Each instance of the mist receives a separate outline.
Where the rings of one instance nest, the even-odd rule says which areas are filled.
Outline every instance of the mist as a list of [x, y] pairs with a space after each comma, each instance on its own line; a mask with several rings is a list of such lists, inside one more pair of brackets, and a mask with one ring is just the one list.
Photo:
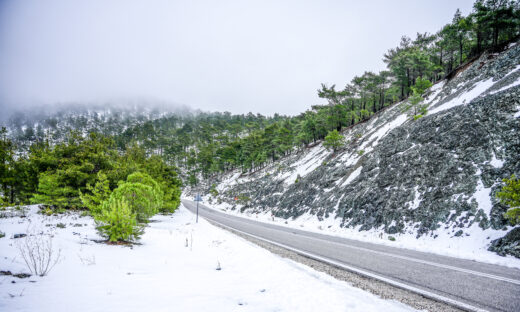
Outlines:
[[297, 114], [323, 101], [316, 96], [321, 83], [343, 85], [366, 70], [377, 71], [384, 69], [383, 53], [398, 44], [402, 35], [414, 37], [417, 32], [434, 32], [450, 21], [456, 9], [460, 8], [464, 14], [470, 12], [473, 1], [365, 1], [169, 1], [104, 0], [76, 1], [72, 0], [18, 1], [0, 1], [0, 103], [3, 116], [14, 110], [37, 108], [41, 110], [72, 105], [97, 106], [135, 102], [146, 106], [158, 103], [165, 109], [189, 108], [207, 111], [229, 111], [233, 113]]

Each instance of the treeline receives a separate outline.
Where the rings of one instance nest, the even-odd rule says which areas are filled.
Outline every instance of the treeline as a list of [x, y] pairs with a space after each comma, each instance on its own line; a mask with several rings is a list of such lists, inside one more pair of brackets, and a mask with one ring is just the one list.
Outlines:
[[148, 156], [145, 150], [137, 144], [129, 144], [123, 149], [117, 149], [113, 139], [96, 133], [91, 133], [86, 137], [74, 132], [70, 133], [65, 141], [51, 146], [47, 141], [33, 143], [27, 152], [21, 153], [15, 144], [8, 138], [6, 129], [2, 128], [0, 132], [0, 187], [1, 191], [0, 206], [34, 203], [41, 204], [54, 211], [69, 209], [93, 208], [92, 202], [88, 200], [99, 195], [99, 191], [96, 187], [101, 183], [104, 187], [105, 195], [109, 194], [116, 189], [133, 174], [139, 173], [148, 176], [158, 184], [157, 189], [161, 199], [157, 211], [172, 211], [176, 209], [180, 202], [181, 183], [175, 167], [167, 164], [161, 157], [156, 155]]

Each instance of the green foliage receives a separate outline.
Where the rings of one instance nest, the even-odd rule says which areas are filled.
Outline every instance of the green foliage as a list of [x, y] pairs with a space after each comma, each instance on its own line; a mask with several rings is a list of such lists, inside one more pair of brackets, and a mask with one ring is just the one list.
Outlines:
[[96, 226], [97, 229], [103, 237], [107, 238], [110, 242], [125, 241], [137, 240], [142, 233], [142, 228], [137, 224], [135, 212], [133, 213], [128, 203], [123, 199], [112, 198], [105, 202], [104, 207], [100, 214], [95, 216]]
[[[1, 192], [4, 197], [11, 193], [11, 191], [14, 185], [14, 170], [13, 166], [14, 158], [14, 148], [13, 144], [11, 140], [7, 138], [7, 130], [4, 126], [0, 131], [0, 182]], [[10, 202], [14, 202], [14, 198], [3, 198], [0, 195], [0, 199], [2, 203]]]
[[422, 103], [424, 99], [422, 95], [426, 89], [431, 88], [432, 84], [429, 80], [418, 77], [416, 80], [416, 84], [411, 88], [413, 92], [412, 96], [409, 97], [408, 101], [403, 104], [404, 105], [403, 110], [406, 111], [413, 109], [412, 112], [413, 119], [416, 120], [420, 118], [427, 113], [427, 105], [423, 105]]
[[[87, 208], [94, 214], [100, 214], [102, 203], [108, 199], [113, 189], [117, 187], [120, 181], [124, 181], [137, 171], [141, 176], [130, 177], [131, 180], [140, 179], [143, 184], [148, 185], [153, 189], [154, 198], [153, 203], [165, 212], [172, 212], [180, 205], [181, 182], [177, 175], [176, 168], [168, 164], [159, 156], [147, 156], [145, 149], [135, 143], [130, 143], [119, 153], [115, 148], [113, 139], [92, 132], [85, 137], [72, 131], [64, 141], [53, 146], [47, 143], [36, 142], [31, 145], [27, 153], [15, 160], [11, 156], [14, 150], [11, 143], [6, 137], [5, 129], [0, 143], [0, 172], [3, 176], [0, 180], [1, 194], [9, 194], [14, 203], [29, 202], [43, 205], [54, 210], [65, 209]], [[1, 201], [8, 201], [4, 197]], [[1, 161], [4, 157], [3, 167]]]
[[212, 185], [209, 192], [212, 195], [210, 196], [217, 197], [219, 195], [218, 190], [216, 188], [216, 184], [212, 184]]
[[413, 89], [414, 94], [418, 94], [421, 95], [429, 88], [433, 85], [428, 79], [420, 77], [417, 77], [416, 81], [414, 86], [412, 86], [412, 91]]
[[164, 213], [172, 213], [180, 206], [181, 185], [182, 185], [175, 168], [166, 164], [159, 156], [152, 156], [145, 161], [143, 168], [158, 184], [158, 192], [162, 192], [162, 203], [159, 208], [160, 211]]
[[153, 195], [152, 201], [156, 208], [159, 212], [163, 206], [164, 198], [164, 194], [162, 189], [160, 185], [149, 175], [145, 173], [141, 172], [135, 172], [127, 177], [127, 183], [139, 183], [150, 187]]
[[393, 236], [388, 236], [388, 239], [391, 241], [396, 241], [396, 238]]
[[109, 184], [109, 181], [104, 173], [98, 172], [97, 176], [97, 180], [94, 186], [87, 184], [87, 193], [80, 193], [80, 197], [84, 206], [88, 208], [93, 215], [100, 213], [102, 203], [108, 199], [111, 192]]
[[514, 174], [508, 179], [502, 179], [505, 184], [502, 188], [500, 192], [497, 193], [497, 196], [501, 202], [505, 205], [509, 206], [509, 210], [503, 216], [510, 221], [514, 225], [520, 223], [520, 179], [516, 178]]
[[107, 206], [112, 201], [125, 201], [132, 212], [135, 215], [138, 222], [147, 222], [150, 217], [154, 215], [159, 211], [159, 207], [155, 201], [157, 195], [154, 192], [152, 187], [139, 183], [123, 182], [111, 193], [109, 200], [104, 202], [102, 209], [102, 211], [108, 210]]
[[77, 208], [81, 206], [81, 202], [79, 198], [79, 193], [77, 189], [67, 185], [63, 185], [59, 182], [60, 178], [57, 173], [47, 172], [43, 172], [40, 176], [37, 192], [32, 198], [31, 201], [36, 204], [42, 204], [49, 207], [58, 208]]
[[359, 150], [358, 153], [359, 156], [362, 156], [363, 155], [365, 151], [363, 150]]
[[333, 150], [335, 152], [344, 145], [344, 137], [336, 130], [330, 131], [324, 140], [323, 145], [325, 148]]
[[247, 205], [251, 199], [247, 196], [242, 194], [237, 196], [237, 200], [236, 201], [238, 204]]
[[37, 178], [38, 183], [31, 201], [53, 207], [70, 209], [84, 207], [79, 194], [91, 192], [87, 189], [88, 184], [93, 185], [97, 179], [97, 173], [102, 170], [109, 170], [113, 168], [113, 161], [118, 159], [118, 154], [112, 148], [113, 141], [107, 138], [93, 133], [85, 138], [76, 133], [71, 133], [66, 142], [57, 145], [53, 148], [46, 146], [31, 150], [29, 172]]

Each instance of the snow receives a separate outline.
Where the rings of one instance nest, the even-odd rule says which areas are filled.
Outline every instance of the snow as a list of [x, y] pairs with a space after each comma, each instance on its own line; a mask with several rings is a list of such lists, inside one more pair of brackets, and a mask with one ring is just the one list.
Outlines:
[[430, 88], [430, 90], [432, 93], [425, 98], [425, 103], [427, 103], [431, 104], [437, 97], [442, 90], [446, 83], [445, 81], [440, 81], [442, 82], [437, 83]]
[[[515, 81], [497, 90], [491, 91], [490, 94], [495, 94], [513, 87], [520, 85], [520, 78], [517, 78]], [[511, 72], [506, 75], [506, 77], [519, 70], [520, 70], [520, 65], [517, 65]], [[505, 78], [504, 76], [503, 80]]]
[[410, 209], [413, 210], [418, 208], [422, 200], [420, 198], [420, 194], [418, 190], [418, 186], [417, 185], [414, 189], [414, 199], [410, 206]]
[[376, 146], [380, 139], [381, 139], [385, 136], [392, 130], [400, 126], [409, 119], [406, 114], [402, 114], [397, 117], [391, 121], [378, 128], [374, 133], [368, 135], [366, 140], [359, 149], [366, 151], [368, 145]]
[[436, 107], [429, 111], [429, 114], [433, 114], [456, 107], [462, 105], [467, 104], [490, 88], [494, 83], [492, 78], [488, 78], [490, 79], [480, 81], [477, 83], [469, 90], [460, 94], [460, 95], [453, 99], [437, 107]]
[[489, 94], [494, 94], [508, 89], [516, 86], [520, 85], [520, 79], [518, 79], [512, 83], [501, 88], [497, 90], [489, 92], [491, 93]]
[[362, 170], [362, 167], [360, 166], [350, 174], [346, 180], [341, 186], [343, 187], [349, 184], [356, 178], [359, 176]]
[[[458, 237], [453, 236], [459, 228], [455, 229], [448, 224], [447, 230], [444, 225], [437, 231], [416, 238], [416, 224], [408, 224], [403, 233], [391, 234], [396, 238], [396, 242], [388, 240], [388, 234], [384, 233], [383, 228], [360, 231], [361, 225], [353, 228], [340, 227], [341, 221], [333, 216], [320, 220], [314, 215], [307, 213], [295, 219], [274, 218], [270, 212], [254, 214], [240, 214], [239, 209], [231, 210], [225, 203], [213, 207], [222, 212], [263, 222], [329, 235], [395, 247], [432, 253], [447, 256], [516, 268], [520, 268], [520, 259], [510, 256], [502, 257], [493, 252], [487, 250], [489, 243], [493, 240], [504, 236], [511, 228], [503, 230], [483, 229], [479, 227], [478, 222], [467, 228], [461, 228], [465, 234]], [[478, 206], [489, 214], [490, 197], [485, 197], [490, 190], [482, 187], [473, 195], [478, 200], [483, 200]], [[416, 204], [414, 199], [412, 205]]]
[[495, 168], [502, 168], [504, 164], [504, 160], [498, 159], [494, 153], [493, 156], [489, 164]]
[[291, 174], [286, 175], [285, 181], [288, 185], [295, 183], [298, 176], [303, 177], [310, 173], [322, 164], [323, 159], [325, 159], [328, 155], [325, 149], [320, 145], [314, 147], [302, 158], [296, 162], [291, 166], [293, 170]]
[[479, 179], [476, 189], [475, 193], [473, 194], [472, 199], [476, 200], [480, 209], [481, 209], [485, 212], [487, 216], [489, 216], [492, 208], [492, 203], [490, 197], [491, 188], [485, 188], [481, 180]]
[[[129, 247], [95, 243], [91, 239], [98, 239], [92, 219], [74, 214], [49, 217], [35, 214], [37, 208], [33, 205], [27, 218], [0, 218], [0, 228], [6, 233], [6, 237], [0, 239], [0, 268], [14, 273], [27, 272], [16, 247], [18, 239], [10, 238], [16, 233], [25, 233], [29, 227], [35, 232], [53, 233], [54, 247], [61, 250], [62, 259], [47, 276], [21, 279], [10, 276], [0, 276], [0, 311], [70, 311], [71, 307], [76, 311], [293, 311], [413, 311], [408, 307], [398, 302], [385, 300], [291, 260], [282, 258], [228, 232], [213, 226], [202, 219], [195, 225], [194, 215], [182, 207], [173, 215], [156, 216], [146, 229], [139, 245]], [[66, 224], [66, 229], [52, 227], [59, 222]], [[215, 270], [219, 261], [223, 270]]]
[[224, 191], [226, 189], [236, 184], [237, 183], [237, 179], [240, 177], [241, 173], [242, 172], [238, 171], [232, 175], [227, 179], [218, 184], [217, 188], [216, 188], [218, 192]]

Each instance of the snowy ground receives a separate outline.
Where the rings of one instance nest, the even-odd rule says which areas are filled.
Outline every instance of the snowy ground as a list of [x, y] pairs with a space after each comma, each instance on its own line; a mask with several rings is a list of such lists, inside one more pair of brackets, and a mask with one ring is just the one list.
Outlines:
[[[27, 218], [0, 218], [0, 230], [7, 235], [0, 239], [0, 270], [15, 273], [28, 272], [16, 246], [19, 241], [26, 238], [12, 238], [15, 233], [52, 233], [55, 250], [61, 249], [61, 260], [47, 276], [21, 279], [10, 276], [0, 275], [0, 311], [109, 311], [380, 311], [413, 311], [401, 303], [385, 300], [295, 262], [276, 256], [249, 242], [211, 225], [201, 219], [196, 225], [193, 214], [182, 207], [172, 216], [156, 216], [146, 229], [139, 245], [129, 247], [108, 245], [91, 241], [98, 238], [92, 219], [75, 214], [49, 217], [36, 214], [37, 207], [32, 206]], [[65, 228], [55, 227], [59, 223], [65, 224]], [[218, 261], [223, 270], [216, 270]]]
[[241, 214], [239, 209], [232, 210], [230, 206], [224, 203], [220, 205], [216, 204], [204, 203], [209, 207], [227, 213], [242, 217], [253, 219], [257, 221], [276, 224], [313, 232], [343, 237], [351, 239], [426, 252], [472, 260], [511, 267], [520, 268], [520, 259], [510, 256], [503, 257], [487, 250], [487, 246], [491, 240], [502, 237], [507, 231], [494, 230], [490, 229], [483, 230], [476, 224], [464, 230], [469, 236], [463, 235], [458, 237], [454, 236], [455, 231], [452, 227], [444, 231], [442, 229], [437, 231], [432, 235], [424, 236], [417, 238], [412, 225], [405, 233], [392, 235], [396, 240], [390, 241], [382, 229], [374, 229], [367, 231], [359, 231], [359, 228], [344, 228], [340, 226], [340, 220], [332, 217], [321, 221], [314, 215], [305, 214], [296, 219], [287, 219], [273, 217], [270, 212], [257, 214], [246, 212]]

